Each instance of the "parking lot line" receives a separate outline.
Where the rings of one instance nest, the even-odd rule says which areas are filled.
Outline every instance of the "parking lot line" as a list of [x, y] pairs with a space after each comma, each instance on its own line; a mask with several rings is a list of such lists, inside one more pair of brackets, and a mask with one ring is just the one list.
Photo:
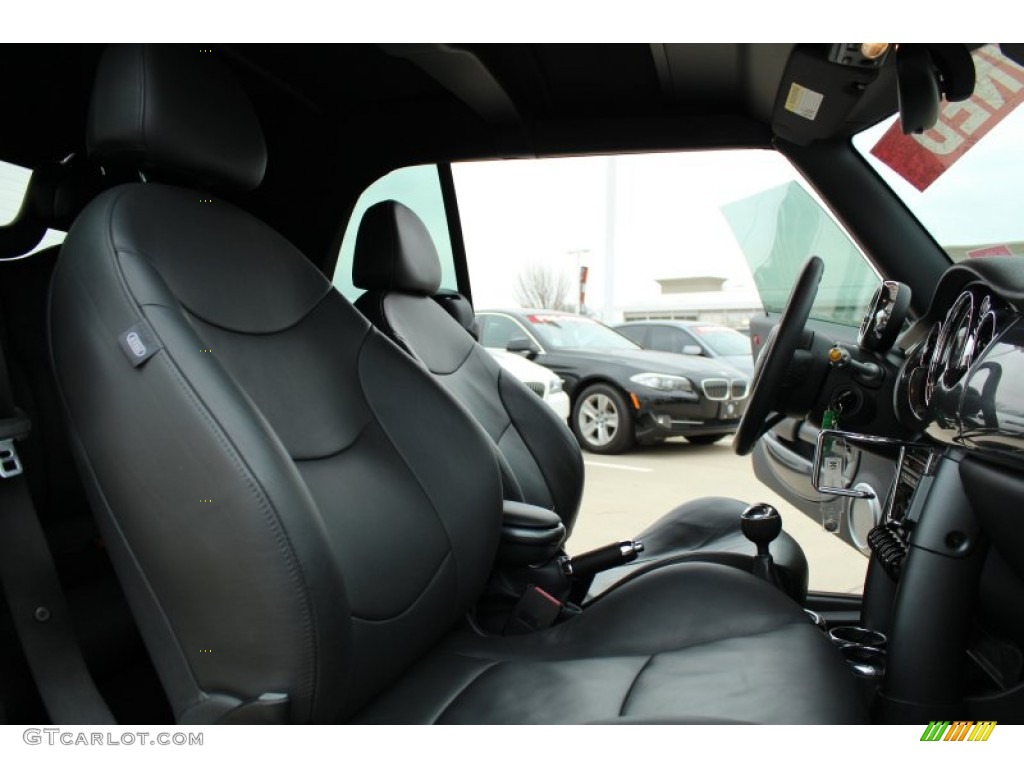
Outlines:
[[641, 467], [637, 467], [619, 464], [590, 461], [583, 461], [586, 466], [598, 467], [621, 470], [639, 472], [650, 472], [655, 471], [651, 468]]

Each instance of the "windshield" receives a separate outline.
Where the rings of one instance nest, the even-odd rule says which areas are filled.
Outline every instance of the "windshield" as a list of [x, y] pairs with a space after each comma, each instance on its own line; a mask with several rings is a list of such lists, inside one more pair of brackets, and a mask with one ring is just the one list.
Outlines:
[[1024, 99], [1024, 68], [1004, 57], [995, 46], [986, 45], [973, 52], [977, 79], [974, 96], [965, 101], [944, 104], [936, 127], [920, 135], [904, 136], [895, 117], [854, 137], [854, 145], [928, 230], [953, 261], [988, 255], [1024, 255], [1024, 197], [1019, 194], [1021, 174], [1024, 169], [1024, 112], [1019, 105]]
[[526, 316], [532, 329], [541, 339], [545, 346], [556, 349], [640, 349], [641, 347], [610, 328], [586, 317], [570, 315], [543, 315], [535, 314]]
[[734, 330], [724, 327], [702, 326], [696, 326], [689, 329], [695, 334], [717, 354], [728, 356], [750, 356], [750, 338]]

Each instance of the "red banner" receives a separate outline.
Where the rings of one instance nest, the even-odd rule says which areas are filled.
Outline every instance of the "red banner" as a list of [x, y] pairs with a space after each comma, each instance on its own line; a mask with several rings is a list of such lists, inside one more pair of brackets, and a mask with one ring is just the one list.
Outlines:
[[977, 82], [974, 94], [966, 101], [946, 103], [940, 112], [939, 120], [935, 127], [921, 134], [905, 136], [896, 122], [870, 151], [919, 190], [923, 191], [1024, 100], [1024, 69], [999, 55], [992, 45], [974, 51]]
[[998, 245], [969, 250], [965, 253], [967, 258], [972, 258], [992, 256], [1012, 256], [1013, 253], [1008, 245]]

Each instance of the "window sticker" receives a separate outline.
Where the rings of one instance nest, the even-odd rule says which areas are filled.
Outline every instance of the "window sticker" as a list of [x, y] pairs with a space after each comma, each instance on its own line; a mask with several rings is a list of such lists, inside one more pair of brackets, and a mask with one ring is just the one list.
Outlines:
[[811, 121], [815, 121], [823, 100], [823, 94], [819, 93], [794, 82], [791, 86], [785, 104], [785, 109], [791, 112]]

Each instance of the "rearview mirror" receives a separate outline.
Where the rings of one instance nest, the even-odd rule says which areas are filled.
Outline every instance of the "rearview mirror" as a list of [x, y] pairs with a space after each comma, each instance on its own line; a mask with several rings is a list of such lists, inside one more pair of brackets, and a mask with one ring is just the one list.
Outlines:
[[525, 337], [518, 337], [510, 340], [507, 344], [506, 351], [517, 354], [521, 354], [531, 359], [537, 355], [541, 350], [533, 341]]
[[968, 49], [961, 44], [902, 44], [897, 51], [897, 88], [902, 132], [907, 135], [923, 133], [934, 126], [938, 119], [942, 97], [951, 102], [966, 100], [974, 91], [976, 75], [973, 60]]

